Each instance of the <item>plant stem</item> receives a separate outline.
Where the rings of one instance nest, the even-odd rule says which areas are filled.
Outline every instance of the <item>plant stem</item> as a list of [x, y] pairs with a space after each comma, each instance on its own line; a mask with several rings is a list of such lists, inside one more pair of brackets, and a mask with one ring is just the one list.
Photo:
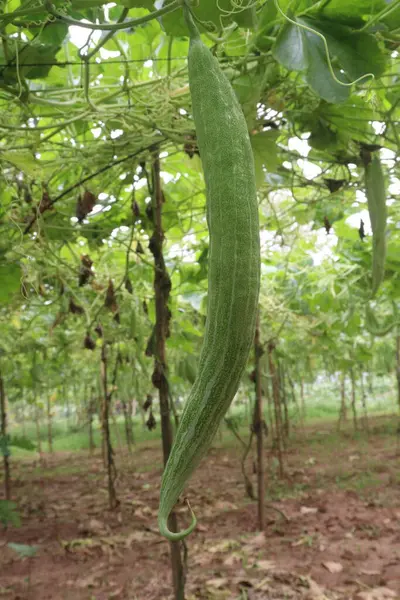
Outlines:
[[147, 15], [134, 19], [129, 20], [119, 23], [103, 23], [99, 24], [93, 23], [88, 23], [71, 18], [57, 11], [56, 7], [46, 0], [45, 6], [49, 13], [58, 19], [68, 24], [93, 30], [110, 31], [114, 32], [119, 30], [133, 28], [172, 12], [178, 8], [179, 4], [175, 1], [169, 4], [160, 10], [154, 11]]

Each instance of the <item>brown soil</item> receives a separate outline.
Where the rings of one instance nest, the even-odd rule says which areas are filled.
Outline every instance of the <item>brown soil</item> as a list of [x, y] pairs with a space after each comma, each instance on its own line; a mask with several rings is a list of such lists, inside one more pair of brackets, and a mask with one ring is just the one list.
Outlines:
[[[199, 526], [187, 541], [188, 556], [187, 599], [315, 599], [383, 600], [400, 597], [400, 458], [395, 437], [387, 434], [383, 425], [378, 424], [370, 437], [356, 440], [350, 435], [332, 436], [327, 428], [314, 429], [292, 441], [285, 455], [285, 480], [278, 480], [275, 458], [267, 454], [267, 520], [263, 533], [256, 532], [257, 505], [246, 497], [240, 469], [240, 451], [236, 441], [227, 434], [228, 445], [212, 449], [186, 491], [198, 516]], [[126, 453], [117, 455], [119, 508], [111, 513], [107, 507], [106, 483], [100, 458], [76, 453], [50, 456], [42, 467], [36, 461], [18, 461], [13, 464], [13, 494], [21, 515], [21, 528], [12, 527], [0, 533], [0, 598], [22, 600], [157, 600], [172, 598], [168, 543], [158, 535], [156, 519], [161, 465], [160, 449], [150, 444], [137, 447], [131, 456]], [[22, 557], [6, 545], [10, 542], [38, 547], [33, 557]], [[183, 505], [178, 510], [181, 526], [187, 522], [187, 510]], [[247, 470], [252, 471], [251, 458]]]

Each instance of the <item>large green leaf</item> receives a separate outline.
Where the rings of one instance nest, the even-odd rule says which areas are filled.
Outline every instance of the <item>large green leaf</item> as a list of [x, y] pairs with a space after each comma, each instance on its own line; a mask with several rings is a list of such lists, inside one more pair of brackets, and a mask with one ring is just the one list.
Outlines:
[[68, 24], [61, 22], [49, 22], [47, 25], [39, 27], [31, 27], [30, 29], [37, 37], [37, 39], [40, 43], [58, 47], [60, 47], [62, 43], [65, 39], [68, 33]]
[[271, 32], [277, 13], [276, 6], [274, 0], [266, 0], [258, 16], [257, 28], [253, 38], [252, 39], [252, 43], [261, 51], [268, 51], [272, 44]]
[[[345, 102], [351, 92], [347, 83], [369, 73], [379, 76], [384, 72], [386, 62], [385, 57], [374, 37], [368, 34], [355, 32], [347, 27], [327, 21], [297, 18], [298, 25], [291, 23], [285, 24], [278, 36], [273, 48], [273, 54], [278, 61], [289, 70], [302, 71], [307, 71], [306, 79], [312, 89], [322, 98], [328, 102], [335, 103]], [[325, 37], [335, 78], [329, 69], [327, 52], [323, 39], [314, 30]]]
[[313, 29], [323, 34], [326, 38], [330, 55], [332, 59], [337, 59], [341, 67], [346, 73], [350, 79], [354, 80], [368, 73], [373, 73], [377, 78], [383, 73], [386, 65], [386, 59], [376, 39], [373, 35], [358, 32], [348, 27], [333, 22], [329, 20], [318, 20], [304, 19], [303, 22]]
[[280, 31], [272, 50], [274, 56], [284, 67], [290, 71], [306, 71], [309, 66], [309, 58], [308, 41], [303, 29], [291, 23], [287, 23]]
[[333, 20], [345, 22], [356, 25], [360, 24], [364, 20], [366, 20], [375, 14], [381, 11], [385, 6], [385, 0], [357, 0], [353, 2], [346, 0], [330, 0], [329, 2], [325, 2], [321, 12], [325, 16], [329, 17]]
[[[337, 82], [330, 71], [328, 65], [326, 56], [326, 52], [323, 41], [313, 33], [308, 31], [304, 33], [308, 42], [309, 67], [307, 72], [306, 79], [312, 89], [323, 99], [331, 103], [343, 103], [349, 96], [350, 92], [350, 88]], [[343, 81], [343, 76], [337, 67], [334, 70], [336, 78]]]
[[59, 43], [41, 43], [35, 40], [33, 43], [27, 43], [17, 42], [11, 46], [10, 53], [7, 63], [9, 65], [1, 72], [0, 77], [7, 83], [11, 84], [18, 82], [18, 72], [28, 79], [36, 79], [46, 77], [50, 70], [60, 47]]
[[[321, 38], [315, 34], [291, 23], [285, 25], [278, 36], [273, 48], [273, 55], [279, 62], [289, 70], [301, 71], [305, 71], [307, 81], [311, 88], [322, 98], [329, 102], [342, 102], [346, 100], [349, 95], [349, 88], [338, 83], [332, 75], [329, 69], [324, 44]], [[306, 24], [305, 20], [298, 20], [299, 25]], [[335, 75], [340, 75], [335, 68]]]
[[26, 150], [19, 150], [13, 151], [3, 152], [0, 153], [0, 159], [4, 160], [14, 165], [18, 169], [30, 177], [34, 177], [38, 175], [40, 168], [38, 162], [30, 151]]

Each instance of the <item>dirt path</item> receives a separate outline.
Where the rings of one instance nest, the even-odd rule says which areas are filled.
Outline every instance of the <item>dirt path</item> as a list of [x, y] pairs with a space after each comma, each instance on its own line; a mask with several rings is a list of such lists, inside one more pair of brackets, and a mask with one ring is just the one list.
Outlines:
[[[200, 524], [188, 541], [188, 565], [187, 598], [208, 600], [232, 598], [253, 600], [287, 598], [377, 600], [400, 598], [400, 458], [396, 453], [396, 439], [379, 431], [369, 441], [331, 435], [325, 430], [310, 432], [305, 439], [293, 443], [286, 456], [286, 480], [277, 479], [274, 459], [270, 460], [268, 472], [267, 521], [264, 533], [256, 532], [256, 505], [245, 497], [237, 447], [213, 449], [187, 489]], [[0, 598], [19, 600], [158, 600], [171, 598], [168, 543], [158, 536], [156, 521], [162, 455], [156, 447], [142, 446], [129, 455], [117, 456], [119, 475], [117, 485], [120, 507], [112, 514], [107, 509], [106, 487], [101, 460], [81, 454], [59, 455], [50, 458], [42, 469], [36, 462], [19, 462], [13, 465], [13, 493], [21, 514], [22, 525], [0, 533]], [[8, 542], [36, 546], [34, 557], [23, 558], [7, 546]], [[187, 518], [186, 507], [179, 509], [182, 527]], [[272, 507], [282, 511], [286, 519]]]

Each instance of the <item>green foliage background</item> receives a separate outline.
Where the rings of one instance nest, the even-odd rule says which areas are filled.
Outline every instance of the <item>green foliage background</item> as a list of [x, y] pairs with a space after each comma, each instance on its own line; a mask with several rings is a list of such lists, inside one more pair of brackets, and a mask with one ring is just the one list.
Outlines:
[[[188, 41], [178, 2], [166, 2], [157, 12], [151, 0], [129, 0], [105, 5], [99, 0], [54, 1], [13, 0], [1, 3], [0, 90], [0, 363], [10, 401], [39, 403], [53, 391], [97, 385], [100, 337], [95, 330], [100, 322], [104, 335], [125, 358], [117, 386], [121, 396], [143, 398], [151, 389], [151, 358], [145, 355], [154, 322], [153, 265], [148, 245], [152, 230], [147, 179], [154, 151], [160, 152], [164, 195], [163, 220], [166, 265], [171, 275], [171, 335], [168, 341], [169, 377], [174, 396], [184, 396], [193, 380], [206, 316], [208, 235], [205, 218], [205, 199], [201, 163], [196, 151], [186, 65]], [[365, 194], [363, 152], [380, 153], [387, 190], [388, 218], [386, 276], [372, 307], [378, 324], [395, 324], [400, 291], [400, 211], [398, 201], [399, 85], [400, 2], [335, 0], [314, 2], [281, 0], [278, 6], [292, 21], [284, 18], [273, 0], [236, 3], [201, 0], [194, 9], [207, 43], [220, 61], [241, 102], [248, 124], [255, 156], [261, 220], [262, 259], [261, 320], [263, 341], [277, 340], [277, 351], [296, 377], [314, 378], [318, 372], [333, 373], [355, 366], [381, 374], [392, 371], [395, 359], [394, 326], [385, 337], [375, 339], [365, 328], [365, 309], [371, 285], [371, 243]], [[331, 76], [322, 38], [299, 24], [324, 34], [336, 78], [347, 83], [371, 73], [355, 85], [342, 86]], [[112, 281], [120, 322], [105, 304]], [[83, 257], [90, 257], [92, 271], [82, 285]], [[360, 215], [365, 222], [366, 237], [361, 239], [358, 230]], [[84, 348], [87, 336], [96, 344], [93, 349]]]

